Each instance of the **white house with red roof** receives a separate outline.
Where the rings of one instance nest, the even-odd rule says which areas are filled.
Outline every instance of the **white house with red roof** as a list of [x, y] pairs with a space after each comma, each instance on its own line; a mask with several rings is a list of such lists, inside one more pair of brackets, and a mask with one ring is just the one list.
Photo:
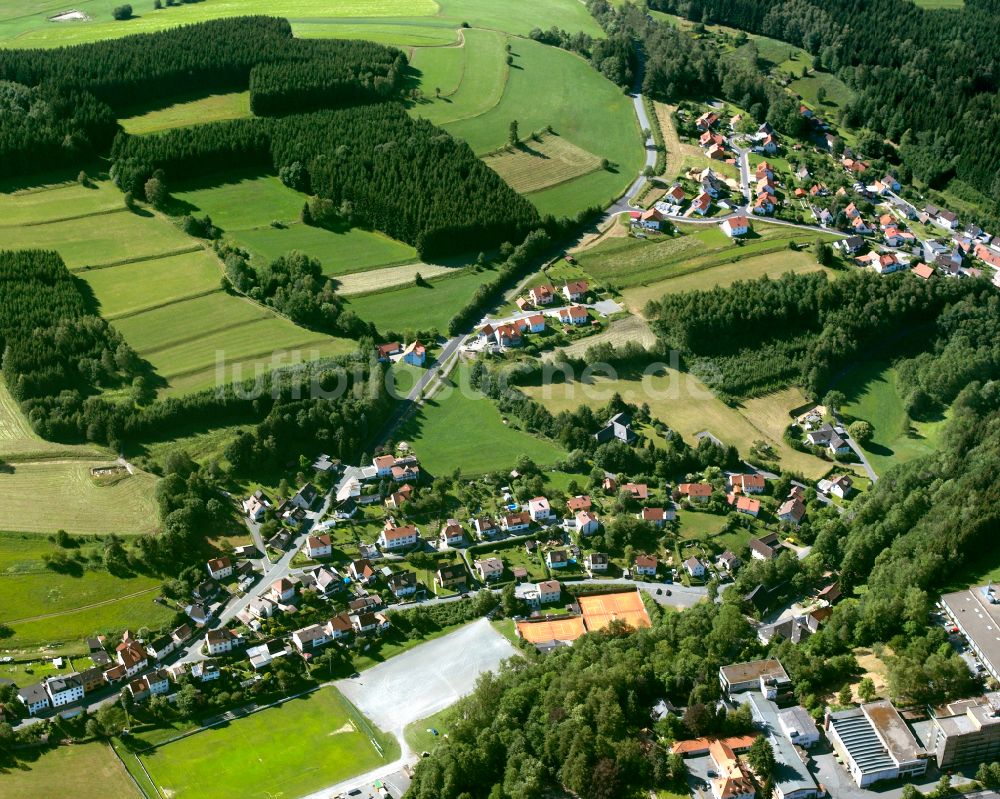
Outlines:
[[748, 218], [743, 215], [738, 215], [727, 219], [722, 222], [720, 227], [725, 234], [732, 239], [749, 234], [750, 229], [750, 224]]
[[562, 293], [569, 301], [576, 302], [583, 298], [589, 290], [589, 283], [584, 280], [568, 281], [562, 288]]
[[711, 196], [706, 192], [702, 190], [692, 202], [691, 205], [690, 212], [700, 215], [703, 215], [707, 213], [711, 206]]
[[555, 289], [550, 283], [532, 288], [528, 291], [528, 295], [532, 303], [537, 306], [549, 305], [554, 301], [555, 295]]
[[587, 536], [595, 534], [599, 528], [599, 521], [597, 516], [589, 511], [581, 511], [576, 514], [575, 520], [577, 532], [581, 535]]
[[539, 496], [531, 499], [527, 504], [528, 510], [532, 520], [537, 521], [541, 521], [550, 518], [551, 514], [550, 504], [547, 498]]
[[221, 580], [230, 577], [233, 573], [233, 565], [230, 557], [220, 557], [208, 561], [206, 565], [209, 575], [216, 580]]
[[308, 536], [306, 547], [306, 553], [309, 558], [329, 557], [332, 553], [332, 541], [330, 535], [325, 534], [318, 536]]
[[588, 310], [583, 306], [579, 305], [573, 305], [559, 309], [559, 319], [563, 324], [576, 325], [586, 324], [589, 318]]
[[385, 526], [379, 535], [378, 542], [381, 549], [388, 551], [393, 551], [406, 548], [416, 544], [419, 536], [417, 528], [412, 525], [408, 525], [400, 527], [394, 525], [391, 521], [387, 521]]

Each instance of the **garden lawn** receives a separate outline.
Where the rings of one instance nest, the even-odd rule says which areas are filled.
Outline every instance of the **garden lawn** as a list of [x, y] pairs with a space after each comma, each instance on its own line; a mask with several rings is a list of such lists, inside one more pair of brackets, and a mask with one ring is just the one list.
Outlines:
[[[72, 795], [74, 799], [105, 799], [110, 796], [120, 799], [139, 799], [140, 795], [125, 769], [108, 745], [101, 743], [58, 747], [40, 754], [31, 750], [18, 751], [17, 766], [4, 770], [1, 778], [3, 799], [36, 799]], [[67, 791], [71, 783], [73, 790]]]
[[[50, 0], [6, 0], [0, 18], [0, 41], [19, 47], [52, 47], [119, 37], [135, 33], [150, 32], [216, 18], [259, 14], [296, 19], [415, 17], [435, 15], [438, 5], [432, 0], [274, 0], [213, 0], [152, 10], [151, 4], [133, 5], [136, 15], [133, 19], [122, 22], [112, 20], [112, 9], [121, 4], [120, 0], [81, 0], [69, 6]], [[84, 22], [49, 22], [47, 18], [71, 8], [86, 13], [91, 20]], [[559, 0], [567, 5], [574, 0]]]
[[373, 322], [383, 331], [399, 331], [435, 328], [444, 332], [455, 312], [466, 304], [481, 284], [493, 278], [492, 270], [477, 271], [474, 267], [430, 281], [426, 286], [411, 286], [352, 297], [346, 300], [346, 308], [354, 312], [363, 320]]
[[3, 509], [2, 524], [5, 529], [37, 533], [53, 533], [61, 529], [71, 533], [103, 534], [114, 533], [126, 535], [156, 531], [158, 514], [154, 497], [156, 478], [141, 471], [112, 485], [98, 486], [90, 476], [90, 467], [103, 464], [87, 461], [52, 461], [17, 463], [10, 466], [14, 473], [0, 473], [0, 505]]
[[250, 93], [245, 92], [211, 95], [200, 99], [177, 103], [138, 115], [120, 120], [123, 129], [129, 134], [148, 134], [180, 127], [250, 117]]
[[936, 448], [937, 440], [948, 414], [930, 422], [914, 422], [907, 416], [897, 386], [897, 372], [883, 362], [872, 362], [861, 365], [836, 386], [847, 396], [848, 402], [841, 411], [846, 422], [856, 418], [868, 421], [873, 427], [873, 438], [864, 448], [877, 474], [882, 475], [892, 466], [933, 452]]
[[[493, 109], [476, 117], [446, 124], [445, 128], [454, 135], [465, 140], [480, 154], [494, 151], [508, 143], [510, 121], [518, 120], [521, 139], [549, 126], [564, 139], [596, 157], [608, 159], [614, 168], [597, 172], [531, 196], [536, 205], [552, 205], [546, 198], [547, 192], [561, 190], [562, 214], [570, 214], [592, 205], [605, 205], [624, 190], [638, 174], [644, 159], [641, 135], [629, 98], [617, 87], [598, 73], [583, 59], [566, 51], [525, 39], [514, 39], [512, 43], [513, 62], [503, 96]], [[578, 185], [578, 191], [570, 192], [568, 187]]]
[[583, 382], [556, 383], [545, 386], [533, 385], [521, 387], [524, 392], [545, 406], [554, 414], [586, 404], [593, 408], [603, 407], [617, 391], [627, 403], [648, 403], [653, 416], [681, 434], [690, 445], [696, 445], [695, 434], [707, 430], [726, 443], [735, 445], [745, 457], [756, 440], [765, 440], [775, 448], [784, 467], [810, 477], [820, 478], [830, 466], [819, 459], [791, 448], [780, 439], [768, 436], [752, 417], [723, 403], [700, 381], [690, 374], [663, 367], [646, 377], [636, 374], [622, 374], [614, 380], [598, 374]]
[[198, 251], [78, 273], [90, 286], [99, 302], [101, 315], [110, 320], [159, 307], [180, 299], [190, 298], [219, 290], [222, 268], [217, 258], [208, 251]]
[[426, 469], [433, 475], [449, 474], [459, 467], [464, 475], [510, 470], [521, 455], [526, 455], [540, 465], [547, 465], [564, 456], [565, 452], [555, 444], [505, 425], [499, 412], [492, 401], [480, 395], [464, 396], [469, 390], [447, 386], [436, 397], [426, 401], [417, 414], [403, 425], [396, 437], [409, 442]]
[[[412, 66], [424, 97], [410, 110], [413, 115], [426, 118], [438, 125], [484, 114], [494, 108], [500, 101], [508, 81], [510, 69], [506, 63], [505, 45], [509, 38], [497, 31], [465, 29], [462, 33], [464, 41], [463, 47], [427, 48], [415, 50]], [[441, 88], [441, 95], [437, 96], [437, 88]]]
[[[437, 745], [443, 742], [451, 727], [450, 721], [456, 712], [453, 705], [424, 719], [413, 722], [404, 728], [404, 737], [412, 752], [418, 754], [426, 751], [430, 751]], [[434, 730], [436, 734], [429, 730]]]
[[[166, 745], [140, 757], [164, 795], [177, 799], [265, 799], [276, 796], [301, 796], [390, 762], [398, 756], [398, 744], [389, 736], [371, 730], [370, 726], [335, 688], [324, 688], [309, 695]], [[368, 738], [373, 734], [386, 752], [381, 757]]]

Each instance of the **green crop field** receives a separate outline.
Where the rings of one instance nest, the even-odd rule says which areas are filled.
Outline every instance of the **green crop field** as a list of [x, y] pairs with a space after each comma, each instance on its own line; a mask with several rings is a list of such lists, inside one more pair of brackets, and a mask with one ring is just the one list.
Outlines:
[[493, 278], [492, 271], [479, 272], [472, 268], [447, 276], [430, 281], [425, 287], [412, 285], [397, 289], [350, 297], [347, 301], [347, 308], [353, 311], [362, 319], [373, 322], [382, 330], [401, 331], [434, 328], [444, 331], [455, 312], [467, 302], [482, 283]]
[[5, 247], [15, 249], [43, 247], [58, 250], [69, 269], [80, 269], [85, 267], [159, 255], [198, 248], [198, 242], [184, 234], [180, 229], [152, 215], [139, 215], [128, 211], [122, 206], [121, 212], [37, 225], [27, 225], [3, 230], [2, 236]]
[[565, 452], [555, 444], [535, 437], [506, 425], [493, 402], [482, 396], [466, 396], [468, 389], [448, 388], [426, 402], [415, 416], [400, 429], [397, 438], [409, 442], [429, 472], [437, 476], [450, 473], [459, 466], [466, 475], [511, 469], [521, 454], [527, 455], [540, 465], [547, 465], [564, 456]]
[[145, 134], [158, 132], [174, 128], [219, 121], [243, 118], [251, 116], [249, 91], [237, 93], [213, 95], [196, 100], [178, 103], [139, 115], [119, 120], [126, 132], [133, 134]]
[[[478, 116], [446, 124], [445, 128], [454, 135], [467, 140], [477, 153], [493, 152], [507, 143], [510, 121], [517, 120], [522, 138], [551, 125], [555, 133], [580, 148], [610, 162], [615, 170], [600, 171], [547, 191], [558, 191], [562, 202], [570, 203], [557, 210], [563, 214], [572, 213], [590, 205], [603, 205], [626, 188], [640, 169], [643, 159], [640, 131], [629, 98], [582, 59], [568, 52], [529, 40], [512, 40], [514, 60], [502, 98], [494, 108]], [[544, 191], [529, 197], [541, 207], [551, 207]]]
[[[74, 458], [89, 459], [106, 457], [110, 454], [93, 446], [83, 446], [67, 445], [46, 441], [35, 434], [26, 418], [9, 392], [5, 382], [0, 377], [0, 460], [22, 461], [61, 458]], [[4, 477], [0, 473], [0, 481]]]
[[964, 7], [964, 0], [914, 0], [915, 4], [926, 9], [957, 9]]
[[513, 188], [520, 193], [534, 192], [568, 181], [599, 169], [601, 165], [601, 159], [560, 137], [545, 134], [537, 141], [528, 139], [519, 147], [511, 151], [506, 150], [484, 158], [485, 163], [496, 172]]
[[368, 738], [370, 726], [335, 688], [325, 688], [306, 696], [166, 745], [140, 757], [162, 794], [177, 799], [265, 799], [276, 796], [301, 796], [390, 762], [398, 756], [398, 745], [390, 736], [375, 733], [385, 753], [381, 757]]
[[[800, 95], [809, 106], [815, 109], [821, 114], [831, 114], [851, 101], [855, 95], [850, 88], [834, 75], [823, 72], [817, 72], [791, 82], [790, 86], [791, 90]], [[824, 102], [820, 103], [817, 94], [818, 88], [823, 88], [826, 93]]]
[[[0, 779], [4, 799], [34, 799], [72, 795], [76, 799], [106, 799], [109, 795], [126, 799], [138, 799], [140, 795], [125, 769], [108, 745], [101, 743], [58, 747], [40, 754], [27, 750], [18, 753], [17, 767], [4, 770]], [[72, 790], [67, 790], [72, 782]]]
[[[76, 549], [62, 550], [44, 537], [30, 534], [0, 533], [0, 622], [12, 629], [13, 635], [2, 640], [2, 649], [14, 649], [55, 641], [77, 642], [92, 634], [117, 632], [128, 626], [158, 626], [169, 623], [175, 613], [152, 600], [159, 595], [161, 579], [139, 575], [121, 579], [101, 569], [84, 569], [56, 572], [46, 567], [43, 556], [61, 551], [72, 557]], [[101, 553], [101, 545], [85, 544], [80, 549], [87, 554]]]
[[[261, 14], [298, 19], [423, 16], [436, 14], [438, 6], [431, 0], [289, 0], [213, 0], [153, 10], [151, 3], [135, 7], [136, 18], [123, 22], [113, 21], [112, 9], [121, 3], [117, 0], [81, 0], [68, 6], [55, 0], [8, 0], [0, 13], [0, 41], [22, 47], [52, 47], [118, 37], [135, 33], [155, 31], [214, 18]], [[89, 20], [54, 22], [48, 18], [71, 9], [83, 12]]]
[[3, 526], [8, 529], [27, 532], [50, 533], [63, 529], [70, 533], [129, 534], [150, 532], [156, 529], [157, 514], [153, 491], [156, 480], [152, 475], [138, 473], [112, 485], [98, 486], [91, 477], [90, 468], [100, 463], [52, 460], [32, 463], [16, 463], [0, 476], [0, 505], [3, 509]]
[[[336, 275], [416, 261], [415, 248], [376, 232], [352, 228], [337, 232], [301, 224], [298, 220], [306, 196], [287, 187], [274, 176], [236, 176], [228, 182], [211, 187], [175, 192], [174, 196], [178, 206], [197, 214], [209, 214], [216, 225], [222, 228], [227, 236], [248, 250], [259, 260], [270, 261], [293, 250], [298, 250], [318, 259], [328, 275]], [[271, 221], [279, 221], [283, 227], [272, 226]]]
[[303, 38], [328, 38], [361, 39], [402, 48], [425, 48], [446, 46], [458, 42], [458, 34], [453, 23], [428, 17], [422, 17], [411, 20], [402, 19], [384, 20], [375, 18], [367, 20], [356, 19], [336, 20], [325, 18], [312, 20], [294, 19], [292, 25], [294, 35]]
[[174, 301], [218, 290], [222, 273], [221, 265], [215, 255], [207, 251], [199, 251], [100, 269], [83, 271], [79, 274], [91, 287], [98, 301], [101, 314], [110, 320], [144, 311]]
[[616, 391], [627, 402], [639, 404], [648, 403], [653, 416], [681, 434], [688, 443], [695, 444], [694, 434], [707, 430], [726, 443], [735, 445], [742, 453], [748, 452], [756, 440], [767, 440], [776, 449], [785, 468], [812, 477], [821, 477], [830, 466], [813, 456], [793, 450], [778, 436], [770, 435], [752, 413], [728, 406], [716, 397], [707, 386], [690, 374], [667, 368], [661, 368], [648, 376], [625, 374], [613, 379], [603, 376], [595, 376], [586, 381], [524, 386], [522, 391], [546, 406], [554, 414], [586, 404], [594, 408], [604, 407]]
[[547, 30], [554, 26], [573, 32], [581, 31], [595, 37], [603, 37], [603, 32], [596, 22], [588, 13], [585, 6], [575, 0], [545, 0], [544, 4], [533, 0], [505, 0], [501, 3], [490, 0], [438, 0], [440, 16], [458, 23], [466, 21], [473, 27], [491, 28], [525, 36], [535, 27]]
[[933, 452], [947, 414], [940, 419], [926, 422], [915, 422], [907, 417], [897, 385], [897, 371], [882, 362], [871, 362], [860, 365], [836, 386], [849, 398], [842, 411], [845, 419], [864, 419], [873, 426], [873, 438], [864, 448], [877, 474], [881, 475], [892, 466]]
[[89, 188], [74, 182], [44, 186], [8, 193], [0, 193], [0, 238], [6, 247], [6, 228], [28, 224], [38, 224], [43, 222], [121, 209], [123, 205], [121, 193], [108, 182], [95, 183]]
[[[419, 79], [424, 100], [416, 104], [412, 111], [413, 115], [424, 117], [438, 125], [484, 114], [494, 108], [500, 101], [508, 80], [509, 69], [506, 63], [505, 45], [509, 38], [496, 30], [463, 30], [464, 46], [427, 49], [414, 51], [413, 67]], [[438, 87], [442, 90], [440, 98], [436, 96]]]

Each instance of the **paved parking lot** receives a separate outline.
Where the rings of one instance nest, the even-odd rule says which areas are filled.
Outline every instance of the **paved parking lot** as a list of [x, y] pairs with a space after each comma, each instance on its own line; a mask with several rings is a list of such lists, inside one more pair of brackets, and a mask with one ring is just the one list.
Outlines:
[[416, 647], [366, 671], [357, 678], [338, 681], [336, 685], [379, 729], [399, 733], [407, 724], [438, 712], [472, 691], [479, 674], [497, 669], [502, 661], [517, 654], [513, 645], [492, 627], [488, 620], [482, 619], [447, 635]]

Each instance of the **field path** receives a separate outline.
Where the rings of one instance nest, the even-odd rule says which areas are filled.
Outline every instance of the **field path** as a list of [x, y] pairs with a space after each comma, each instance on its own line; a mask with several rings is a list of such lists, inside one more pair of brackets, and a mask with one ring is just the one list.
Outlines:
[[3, 624], [21, 624], [45, 620], [113, 604], [126, 600], [136, 598], [160, 590], [160, 586], [154, 586], [144, 590], [119, 596], [105, 600], [51, 613], [16, 619], [3, 619]]

